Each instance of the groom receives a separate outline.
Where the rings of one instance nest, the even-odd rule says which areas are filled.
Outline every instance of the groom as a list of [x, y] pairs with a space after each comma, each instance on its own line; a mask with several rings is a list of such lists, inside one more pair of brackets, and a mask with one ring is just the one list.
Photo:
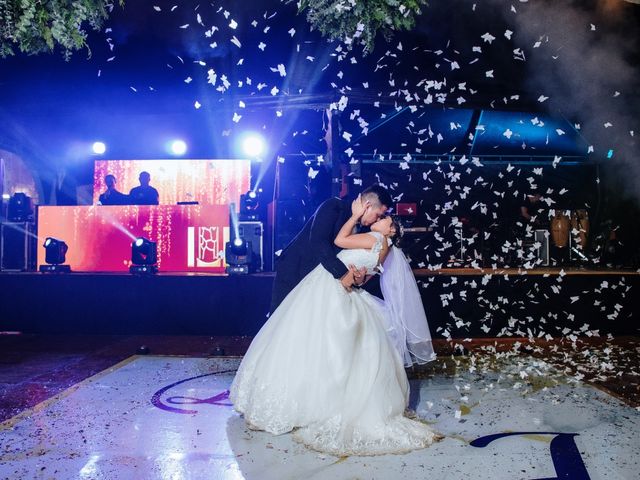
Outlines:
[[[350, 290], [354, 285], [359, 286], [364, 281], [365, 271], [351, 266], [347, 268], [336, 256], [340, 249], [334, 243], [337, 234], [352, 214], [352, 202], [334, 197], [321, 204], [299, 233], [283, 251], [276, 261], [276, 274], [272, 293], [271, 310], [272, 314], [288, 294], [307, 274], [320, 264], [336, 278], [340, 280], [345, 289]], [[385, 188], [379, 185], [373, 185], [361, 192], [361, 201], [369, 204], [360, 221], [360, 225], [368, 227], [379, 219], [392, 205], [391, 196]], [[353, 272], [353, 276], [349, 275], [349, 271]]]

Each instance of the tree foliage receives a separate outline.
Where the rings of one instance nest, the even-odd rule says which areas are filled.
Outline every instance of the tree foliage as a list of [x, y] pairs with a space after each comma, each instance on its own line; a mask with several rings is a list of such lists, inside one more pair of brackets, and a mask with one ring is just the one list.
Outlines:
[[[60, 47], [65, 58], [69, 59], [73, 52], [85, 48], [91, 54], [87, 41], [87, 28], [100, 31], [117, 1], [121, 6], [125, 0], [0, 0], [0, 57], [5, 57], [19, 51], [29, 54], [53, 51], [56, 47]], [[372, 50], [376, 36], [380, 31], [388, 41], [395, 31], [414, 28], [416, 17], [421, 14], [421, 7], [427, 4], [427, 0], [297, 0], [298, 12], [306, 12], [307, 21], [324, 36], [331, 40], [342, 40], [348, 45], [362, 44], [367, 52]]]
[[87, 43], [87, 26], [96, 31], [101, 29], [113, 8], [113, 1], [119, 1], [121, 6], [124, 0], [0, 0], [0, 57], [5, 57], [15, 54], [16, 50], [29, 54], [53, 51], [57, 46], [61, 48], [64, 57], [68, 60], [74, 51], [86, 48], [90, 56], [91, 52]]
[[356, 43], [362, 44], [366, 51], [372, 51], [376, 35], [380, 31], [385, 39], [389, 40], [395, 31], [414, 28], [416, 16], [421, 14], [421, 7], [427, 5], [427, 0], [299, 0], [297, 4], [299, 12], [306, 12], [307, 19], [313, 29], [319, 30], [321, 34], [331, 40], [341, 40], [350, 46]]

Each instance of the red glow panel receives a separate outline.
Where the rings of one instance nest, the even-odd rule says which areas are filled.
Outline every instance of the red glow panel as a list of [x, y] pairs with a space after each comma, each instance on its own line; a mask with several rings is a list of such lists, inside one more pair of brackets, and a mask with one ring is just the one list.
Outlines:
[[94, 173], [93, 204], [97, 204], [100, 193], [105, 190], [104, 177], [108, 174], [113, 174], [116, 178], [116, 189], [127, 195], [131, 189], [139, 185], [138, 177], [140, 172], [147, 171], [151, 176], [151, 185], [159, 191], [161, 205], [174, 205], [178, 202], [189, 201], [196, 201], [203, 205], [227, 205], [233, 202], [238, 203], [240, 195], [247, 192], [250, 187], [250, 160], [205, 160], [168, 159], [164, 160], [95, 160]]
[[158, 243], [158, 266], [161, 271], [193, 271], [223, 273], [226, 265], [223, 258], [224, 246], [229, 237], [229, 211], [227, 205], [161, 205], [157, 206], [41, 206], [38, 210], [38, 265], [44, 264], [45, 249], [41, 246], [47, 236], [66, 241], [69, 248], [65, 262], [75, 271], [95, 272], [100, 271], [127, 271], [131, 263], [131, 242], [139, 236]]

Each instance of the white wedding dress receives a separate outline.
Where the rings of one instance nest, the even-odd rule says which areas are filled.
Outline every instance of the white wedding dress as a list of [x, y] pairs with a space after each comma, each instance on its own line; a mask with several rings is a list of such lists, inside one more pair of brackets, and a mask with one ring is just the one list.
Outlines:
[[[409, 386], [402, 357], [387, 334], [388, 326], [382, 301], [363, 290], [355, 289], [350, 293], [320, 264], [292, 290], [255, 337], [241, 364], [231, 387], [230, 397], [235, 409], [243, 415], [250, 428], [262, 430], [278, 435], [294, 430], [294, 438], [315, 450], [336, 455], [372, 455], [404, 452], [429, 446], [438, 437], [426, 424], [403, 416], [409, 397]], [[372, 249], [343, 250], [337, 255], [343, 263], [373, 270], [377, 263], [383, 237], [372, 232], [378, 241]]]

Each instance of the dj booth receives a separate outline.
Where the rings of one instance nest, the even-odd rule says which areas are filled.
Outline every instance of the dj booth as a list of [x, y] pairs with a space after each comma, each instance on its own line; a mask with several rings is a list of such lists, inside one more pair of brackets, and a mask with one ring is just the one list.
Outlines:
[[[230, 238], [230, 206], [239, 205], [240, 197], [250, 189], [250, 162], [246, 160], [115, 160], [94, 162], [93, 205], [63, 206], [41, 206], [36, 209], [34, 220], [6, 223], [2, 227], [2, 271], [34, 271], [36, 266], [45, 264], [44, 240], [49, 237], [63, 241], [68, 247], [65, 262], [73, 272], [127, 272], [131, 264], [132, 242], [141, 237], [157, 244], [157, 268], [165, 272], [198, 272], [221, 273], [225, 271], [224, 252], [225, 244]], [[116, 188], [125, 194], [138, 184], [138, 176], [143, 170], [151, 175], [151, 185], [159, 191], [159, 205], [99, 205], [99, 194], [104, 191], [104, 180], [107, 175], [116, 176]]]
[[[143, 237], [157, 243], [158, 269], [167, 272], [203, 272], [224, 273], [224, 247], [229, 238], [229, 207], [225, 205], [213, 205], [95, 206], [41, 206], [38, 211], [38, 232], [40, 238], [52, 237], [64, 240], [69, 247], [66, 262], [75, 272], [127, 272], [131, 263], [131, 244], [136, 238]], [[45, 248], [38, 248], [38, 266], [45, 263]]]

